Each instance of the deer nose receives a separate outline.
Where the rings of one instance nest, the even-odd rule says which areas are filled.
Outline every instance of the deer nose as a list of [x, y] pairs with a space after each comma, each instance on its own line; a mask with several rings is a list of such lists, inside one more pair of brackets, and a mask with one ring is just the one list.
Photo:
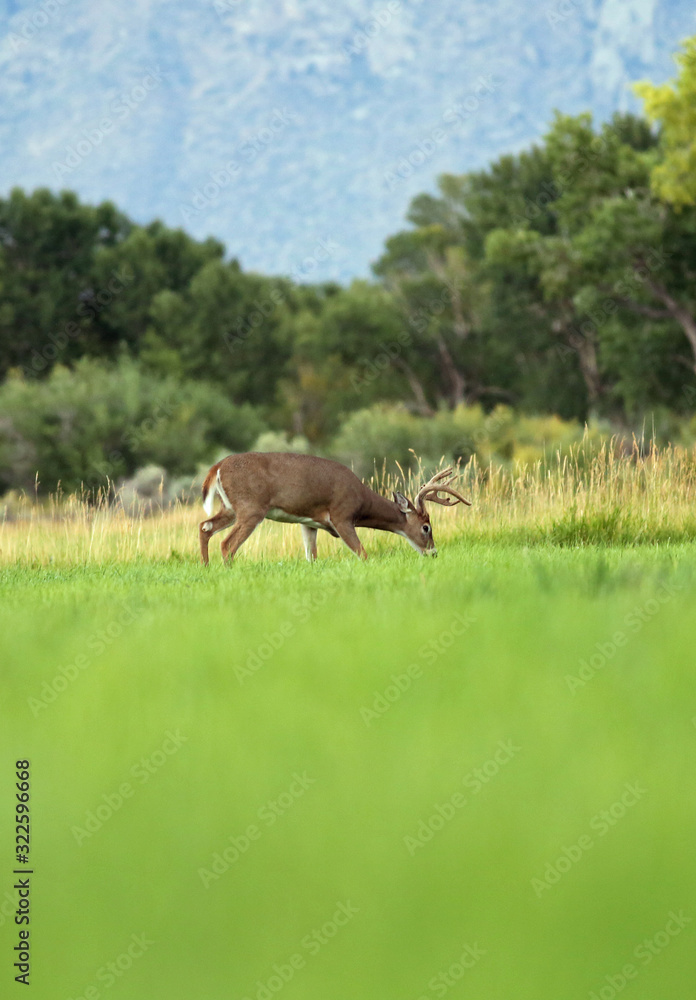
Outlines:
[[427, 549], [423, 551], [423, 554], [434, 558], [438, 556], [438, 552], [436, 548], [431, 548], [433, 549]]

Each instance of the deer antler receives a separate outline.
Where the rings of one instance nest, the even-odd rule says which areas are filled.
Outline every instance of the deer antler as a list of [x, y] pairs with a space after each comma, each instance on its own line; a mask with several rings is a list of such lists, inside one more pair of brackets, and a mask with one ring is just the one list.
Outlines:
[[[453, 506], [459, 503], [471, 506], [471, 502], [455, 490], [450, 485], [456, 477], [450, 475], [453, 471], [452, 466], [437, 473], [425, 484], [421, 487], [414, 501], [414, 506], [423, 513], [425, 502], [434, 502], [446, 506]], [[442, 498], [437, 495], [444, 492], [455, 498], [454, 500], [447, 498]]]
[[[446, 506], [453, 506], [462, 503], [471, 507], [472, 502], [450, 487], [445, 486], [434, 490], [430, 491], [422, 497], [421, 503], [430, 502], [434, 502]], [[457, 499], [454, 500], [437, 496], [439, 492], [449, 494]]]

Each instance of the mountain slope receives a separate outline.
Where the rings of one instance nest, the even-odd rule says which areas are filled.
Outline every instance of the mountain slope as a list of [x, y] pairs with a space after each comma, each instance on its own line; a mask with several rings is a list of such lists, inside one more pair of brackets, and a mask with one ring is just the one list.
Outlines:
[[75, 188], [86, 201], [110, 198], [141, 222], [157, 216], [198, 236], [215, 234], [247, 268], [314, 279], [365, 274], [387, 235], [399, 228], [411, 196], [432, 186], [437, 173], [478, 168], [500, 153], [521, 148], [542, 134], [556, 106], [571, 114], [589, 108], [600, 118], [633, 104], [627, 84], [638, 77], [665, 78], [672, 74], [671, 54], [681, 38], [696, 31], [696, 12], [685, 0], [554, 0], [547, 6], [509, 0], [426, 3], [415, 0], [345, 0], [335, 6], [316, 0], [215, 0], [177, 5], [154, 0], [126, 6], [113, 0], [46, 0], [41, 4], [0, 0], [5, 35], [0, 42], [0, 78], [2, 89], [0, 191], [16, 185]]

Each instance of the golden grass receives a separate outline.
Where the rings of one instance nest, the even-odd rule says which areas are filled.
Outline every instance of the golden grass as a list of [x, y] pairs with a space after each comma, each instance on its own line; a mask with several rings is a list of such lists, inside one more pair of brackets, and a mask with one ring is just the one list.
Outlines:
[[[430, 506], [436, 542], [441, 543], [460, 533], [472, 538], [487, 539], [514, 537], [531, 541], [547, 538], [563, 543], [576, 541], [653, 541], [696, 537], [696, 459], [692, 451], [670, 447], [621, 455], [610, 442], [590, 456], [580, 447], [571, 455], [529, 465], [478, 467], [474, 460], [460, 470], [460, 488], [472, 498], [472, 508]], [[28, 496], [14, 497], [2, 510], [0, 525], [0, 564], [20, 563], [75, 565], [198, 556], [198, 523], [204, 517], [200, 505], [177, 502], [150, 510], [145, 504], [128, 514], [113, 496], [103, 493], [91, 500], [77, 495], [51, 497], [39, 502]], [[245, 544], [240, 554], [251, 560], [275, 560], [304, 557], [298, 526], [264, 522]], [[404, 479], [382, 471], [369, 481], [372, 486], [385, 494], [394, 487], [414, 495], [423, 477], [411, 472]], [[369, 550], [401, 543], [379, 532], [363, 532]], [[320, 554], [351, 555], [341, 543], [322, 533]], [[215, 559], [215, 540], [210, 553]]]

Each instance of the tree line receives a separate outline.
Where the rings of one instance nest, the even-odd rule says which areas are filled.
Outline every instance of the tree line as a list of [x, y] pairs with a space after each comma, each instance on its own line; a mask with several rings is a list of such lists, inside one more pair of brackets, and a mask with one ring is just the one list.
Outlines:
[[[522, 415], [554, 414], [566, 421], [604, 420], [614, 427], [630, 429], [647, 413], [690, 417], [696, 393], [696, 39], [689, 39], [678, 54], [678, 77], [667, 85], [637, 84], [645, 115], [618, 113], [608, 122], [557, 113], [543, 139], [520, 154], [502, 156], [481, 171], [439, 177], [436, 192], [418, 195], [410, 204], [406, 228], [387, 239], [370, 280], [313, 283], [246, 272], [217, 239], [197, 240], [158, 221], [138, 226], [111, 202], [85, 206], [73, 192], [12, 190], [0, 207], [0, 486], [24, 482], [49, 438], [72, 442], [78, 384], [100, 386], [111, 401], [106, 442], [93, 442], [103, 462], [109, 450], [122, 457], [109, 467], [124, 474], [144, 457], [123, 447], [126, 420], [144, 420], [148, 398], [177, 398], [180, 460], [175, 457], [177, 435], [166, 420], [170, 461], [183, 469], [226, 438], [205, 398], [240, 416], [234, 446], [249, 447], [264, 429], [300, 436], [314, 449], [326, 449], [358, 412], [397, 404], [419, 419], [475, 406], [484, 416], [503, 406]], [[70, 445], [51, 467], [50, 478], [70, 471]], [[82, 393], [85, 422], [93, 402]], [[187, 437], [198, 442], [195, 457], [187, 446]]]

